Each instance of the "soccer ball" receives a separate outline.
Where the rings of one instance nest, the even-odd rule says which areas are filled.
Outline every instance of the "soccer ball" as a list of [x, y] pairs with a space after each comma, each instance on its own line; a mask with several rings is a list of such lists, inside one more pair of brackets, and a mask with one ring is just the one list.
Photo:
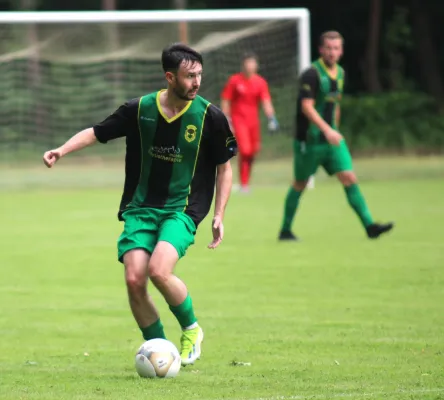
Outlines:
[[137, 353], [135, 359], [135, 367], [139, 376], [146, 378], [153, 378], [157, 377], [162, 378], [173, 378], [179, 373], [181, 365], [181, 359], [178, 351], [174, 344], [167, 340], [163, 339], [152, 339], [142, 344]]

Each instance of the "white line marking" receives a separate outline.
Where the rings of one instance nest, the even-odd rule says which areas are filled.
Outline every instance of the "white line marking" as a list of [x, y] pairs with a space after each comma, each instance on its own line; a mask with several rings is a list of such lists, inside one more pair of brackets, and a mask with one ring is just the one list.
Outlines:
[[249, 398], [243, 397], [234, 398], [216, 399], [219, 400], [305, 400], [328, 399], [353, 398], [369, 398], [377, 396], [381, 396], [385, 397], [388, 395], [395, 395], [404, 394], [408, 395], [415, 394], [420, 394], [435, 393], [444, 392], [444, 388], [434, 388], [432, 389], [404, 390], [395, 391], [389, 392], [359, 393], [356, 392], [352, 393], [342, 393], [327, 395], [321, 395], [317, 394], [309, 395], [276, 396], [270, 397]]

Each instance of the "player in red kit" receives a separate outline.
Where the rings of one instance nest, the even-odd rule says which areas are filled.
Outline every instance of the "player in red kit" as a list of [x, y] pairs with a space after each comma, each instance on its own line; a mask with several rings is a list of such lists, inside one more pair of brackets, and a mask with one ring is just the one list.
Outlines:
[[243, 57], [242, 64], [242, 72], [232, 75], [228, 80], [221, 94], [221, 108], [231, 123], [233, 131], [237, 141], [239, 153], [239, 166], [241, 189], [242, 192], [249, 192], [249, 183], [253, 161], [260, 149], [260, 132], [259, 105], [262, 104], [263, 109], [268, 119], [268, 129], [272, 132], [278, 130], [278, 124], [275, 114], [266, 80], [257, 73], [258, 67], [258, 61], [256, 55], [249, 53]]

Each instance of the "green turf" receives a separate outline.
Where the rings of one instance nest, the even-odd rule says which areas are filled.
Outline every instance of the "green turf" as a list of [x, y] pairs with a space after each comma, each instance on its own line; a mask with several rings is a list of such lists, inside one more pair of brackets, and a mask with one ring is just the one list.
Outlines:
[[[77, 175], [72, 166], [53, 170], [0, 170], [1, 208], [0, 353], [0, 399], [153, 399], [282, 399], [444, 399], [444, 208], [443, 159], [376, 160], [359, 161], [356, 167], [363, 179], [362, 189], [376, 218], [397, 221], [394, 233], [378, 241], [367, 241], [356, 217], [348, 207], [342, 190], [335, 182], [320, 176], [316, 189], [305, 194], [296, 225], [302, 243], [277, 243], [276, 239], [290, 166], [285, 161], [258, 165], [253, 193], [248, 197], [233, 193], [226, 218], [226, 239], [216, 252], [205, 249], [210, 239], [209, 219], [202, 223], [195, 244], [177, 268], [178, 274], [188, 283], [206, 338], [202, 360], [193, 367], [184, 368], [176, 380], [144, 380], [137, 377], [133, 365], [134, 353], [143, 340], [129, 312], [121, 265], [116, 261], [115, 241], [122, 227], [115, 217], [120, 194], [121, 175], [113, 168], [85, 165]], [[169, 339], [178, 344], [179, 332], [175, 320], [156, 294]], [[252, 366], [231, 366], [232, 361], [250, 362]]]

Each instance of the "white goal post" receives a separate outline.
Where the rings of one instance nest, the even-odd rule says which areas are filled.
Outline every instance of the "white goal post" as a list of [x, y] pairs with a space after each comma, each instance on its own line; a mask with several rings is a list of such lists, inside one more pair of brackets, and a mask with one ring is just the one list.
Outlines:
[[299, 67], [300, 72], [311, 64], [310, 17], [309, 9], [301, 8], [280, 8], [278, 9], [235, 9], [213, 10], [184, 10], [150, 11], [72, 11], [60, 12], [56, 11], [44, 12], [0, 12], [0, 24], [63, 24], [110, 23], [162, 23], [175, 22], [235, 21], [294, 20], [297, 25], [299, 54], [300, 54]]
[[[163, 80], [159, 64], [160, 52], [165, 45], [180, 41], [178, 25], [186, 23], [190, 32], [188, 44], [204, 54], [206, 75], [201, 90], [203, 96], [218, 104], [221, 89], [228, 75], [238, 71], [242, 53], [249, 50], [258, 53], [262, 72], [269, 82], [278, 118], [285, 133], [292, 134], [294, 122], [295, 91], [297, 76], [311, 64], [310, 12], [303, 8], [283, 8], [277, 9], [176, 10], [160, 11], [0, 12], [0, 92], [16, 94], [16, 102], [0, 101], [0, 155], [9, 147], [19, 148], [37, 146], [45, 148], [61, 141], [57, 135], [66, 136], [66, 131], [76, 131], [95, 122], [126, 98], [135, 97], [148, 90], [156, 90]], [[90, 94], [85, 95], [85, 87]]]

